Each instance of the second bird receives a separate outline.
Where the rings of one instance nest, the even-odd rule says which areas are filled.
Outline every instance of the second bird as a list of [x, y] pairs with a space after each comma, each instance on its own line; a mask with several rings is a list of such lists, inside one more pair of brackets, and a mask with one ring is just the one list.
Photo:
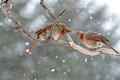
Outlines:
[[102, 47], [104, 45], [108, 46], [110, 48], [117, 53], [120, 53], [117, 51], [106, 42], [109, 42], [109, 40], [102, 35], [98, 33], [90, 32], [88, 32], [84, 33], [86, 32], [77, 31], [78, 36], [79, 34], [79, 39], [81, 39], [82, 43], [88, 47], [88, 48], [92, 49], [96, 49]]

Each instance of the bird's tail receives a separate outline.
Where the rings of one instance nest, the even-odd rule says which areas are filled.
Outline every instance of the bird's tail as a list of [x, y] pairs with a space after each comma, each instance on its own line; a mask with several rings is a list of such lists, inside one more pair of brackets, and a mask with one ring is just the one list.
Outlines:
[[32, 49], [37, 43], [38, 42], [34, 42], [34, 44], [30, 47], [28, 52], [25, 54], [28, 55], [29, 53]]
[[104, 44], [110, 48], [117, 53], [120, 53], [108, 44], [106, 43], [105, 43]]

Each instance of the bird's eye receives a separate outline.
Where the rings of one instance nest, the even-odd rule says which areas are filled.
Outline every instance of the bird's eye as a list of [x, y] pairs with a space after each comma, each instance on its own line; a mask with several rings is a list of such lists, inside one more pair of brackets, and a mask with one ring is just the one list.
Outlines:
[[64, 32], [66, 30], [64, 29], [61, 31]]
[[65, 32], [65, 30], [64, 28], [61, 32], [61, 33]]
[[83, 37], [83, 34], [81, 34], [81, 37]]
[[64, 35], [64, 30], [65, 32], [64, 28], [61, 32], [62, 35]]

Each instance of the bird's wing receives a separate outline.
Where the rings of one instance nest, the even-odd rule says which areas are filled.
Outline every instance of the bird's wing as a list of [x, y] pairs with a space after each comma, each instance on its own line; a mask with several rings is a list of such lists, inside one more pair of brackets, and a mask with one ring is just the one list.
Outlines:
[[51, 29], [52, 25], [52, 24], [49, 25], [36, 31], [35, 34], [35, 35], [43, 31], [46, 31]]
[[103, 36], [98, 33], [86, 33], [88, 34], [84, 37], [88, 40], [91, 40], [100, 41], [104, 40], [104, 36]]

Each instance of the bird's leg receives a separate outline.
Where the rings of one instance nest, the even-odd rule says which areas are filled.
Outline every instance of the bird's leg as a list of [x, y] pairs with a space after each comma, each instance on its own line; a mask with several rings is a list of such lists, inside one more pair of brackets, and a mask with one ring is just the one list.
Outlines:
[[90, 48], [89, 51], [95, 51], [101, 48], [99, 47], [95, 48]]
[[51, 40], [54, 40], [53, 36], [52, 38], [51, 36]]
[[97, 49], [98, 48], [91, 48], [88, 50], [93, 51]]

